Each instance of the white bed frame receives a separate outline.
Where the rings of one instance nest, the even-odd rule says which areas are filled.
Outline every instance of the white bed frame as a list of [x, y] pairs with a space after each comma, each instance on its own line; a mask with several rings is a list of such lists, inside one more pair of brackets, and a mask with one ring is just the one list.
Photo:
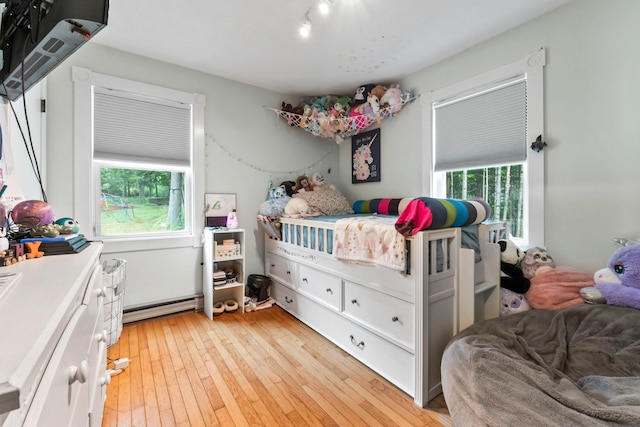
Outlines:
[[[454, 334], [477, 320], [499, 316], [500, 248], [495, 242], [504, 235], [505, 223], [479, 224], [479, 232], [482, 262], [474, 264], [474, 250], [461, 248], [461, 229], [457, 228], [424, 231], [408, 238], [410, 271], [406, 275], [386, 268], [340, 261], [327, 252], [327, 242], [334, 223], [301, 219], [281, 218], [282, 240], [265, 237], [265, 273], [272, 278], [271, 295], [280, 306], [413, 397], [416, 404], [423, 407], [440, 392], [440, 361], [445, 346]], [[436, 247], [442, 244], [443, 268], [437, 272]], [[305, 248], [305, 242], [319, 242], [321, 238], [325, 245]]]

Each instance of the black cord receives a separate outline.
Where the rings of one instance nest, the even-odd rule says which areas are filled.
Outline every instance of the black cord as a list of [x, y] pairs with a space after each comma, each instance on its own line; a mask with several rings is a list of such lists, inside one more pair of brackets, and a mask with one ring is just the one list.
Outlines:
[[[26, 51], [28, 42], [34, 44], [33, 39], [33, 26], [30, 21], [30, 34], [28, 39], [25, 39], [23, 46], [21, 58], [21, 89], [23, 101], [23, 105], [28, 137], [28, 142], [12, 102], [8, 101], [22, 137], [34, 174], [39, 185], [43, 201], [47, 203], [47, 197], [43, 185], [42, 178], [33, 142], [27, 108], [25, 93], [25, 85], [24, 70]], [[39, 18], [36, 27], [36, 37], [39, 30], [40, 19]], [[4, 82], [2, 83], [5, 93], [9, 93]], [[28, 13], [29, 19], [31, 19], [31, 13]]]

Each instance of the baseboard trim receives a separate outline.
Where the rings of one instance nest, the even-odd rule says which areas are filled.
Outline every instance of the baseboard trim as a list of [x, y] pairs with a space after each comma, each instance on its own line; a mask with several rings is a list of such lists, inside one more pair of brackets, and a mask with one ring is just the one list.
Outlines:
[[199, 311], [203, 309], [204, 305], [203, 297], [195, 297], [193, 298], [177, 301], [173, 301], [160, 304], [156, 304], [151, 306], [141, 307], [124, 311], [122, 320], [123, 324], [129, 323], [161, 316], [187, 311]]

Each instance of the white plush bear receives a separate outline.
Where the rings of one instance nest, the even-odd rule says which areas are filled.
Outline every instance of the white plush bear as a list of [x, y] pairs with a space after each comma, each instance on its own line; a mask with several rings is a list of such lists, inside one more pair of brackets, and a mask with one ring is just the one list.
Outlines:
[[284, 213], [289, 216], [294, 216], [307, 215], [310, 213], [310, 209], [309, 205], [306, 200], [298, 197], [293, 197], [295, 198], [291, 198], [285, 207]]

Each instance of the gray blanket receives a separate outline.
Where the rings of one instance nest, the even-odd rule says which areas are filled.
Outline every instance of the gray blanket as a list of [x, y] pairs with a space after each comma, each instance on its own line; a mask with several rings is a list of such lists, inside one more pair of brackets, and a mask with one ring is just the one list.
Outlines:
[[604, 305], [581, 304], [561, 310], [534, 310], [477, 323], [455, 336], [445, 350], [442, 361], [442, 386], [445, 399], [455, 426], [590, 426], [609, 425], [640, 426], [640, 310]]

